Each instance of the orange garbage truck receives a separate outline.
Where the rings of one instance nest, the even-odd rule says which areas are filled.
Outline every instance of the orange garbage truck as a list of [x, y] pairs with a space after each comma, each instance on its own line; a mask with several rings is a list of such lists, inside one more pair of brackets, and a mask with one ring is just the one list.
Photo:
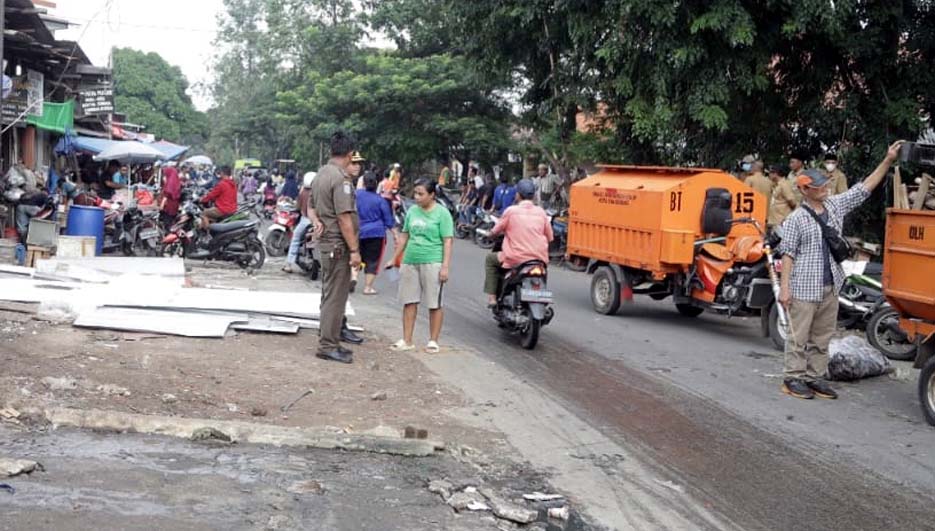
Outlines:
[[887, 213], [883, 279], [884, 294], [888, 301], [900, 314], [899, 326], [916, 345], [915, 367], [921, 369], [918, 385], [918, 394], [925, 418], [929, 424], [935, 426], [935, 211], [889, 209]]
[[[781, 305], [773, 304], [778, 292], [774, 255], [764, 231], [769, 199], [723, 171], [714, 169], [622, 166], [605, 165], [595, 174], [571, 186], [567, 253], [570, 261], [587, 265], [586, 271], [591, 274], [591, 300], [595, 311], [604, 314], [615, 314], [623, 303], [638, 294], [661, 300], [671, 296], [678, 312], [685, 316], [694, 317], [707, 310], [730, 315], [762, 315], [764, 336], [768, 331], [768, 312], [773, 308], [782, 314]], [[784, 314], [775, 322], [785, 324]]]

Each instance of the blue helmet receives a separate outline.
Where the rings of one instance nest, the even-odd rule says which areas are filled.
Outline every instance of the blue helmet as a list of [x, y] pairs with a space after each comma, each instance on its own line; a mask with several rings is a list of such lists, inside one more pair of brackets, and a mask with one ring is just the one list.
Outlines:
[[536, 190], [536, 186], [531, 180], [527, 179], [523, 179], [518, 182], [516, 186], [516, 191], [519, 196], [523, 199], [531, 199], [535, 196]]

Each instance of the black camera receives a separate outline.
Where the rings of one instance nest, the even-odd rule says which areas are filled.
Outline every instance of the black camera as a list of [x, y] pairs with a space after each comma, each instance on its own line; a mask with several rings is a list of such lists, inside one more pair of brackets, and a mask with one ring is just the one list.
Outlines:
[[912, 142], [906, 142], [901, 145], [899, 155], [899, 162], [905, 162], [928, 166], [935, 166], [935, 145], [929, 144], [924, 144]]

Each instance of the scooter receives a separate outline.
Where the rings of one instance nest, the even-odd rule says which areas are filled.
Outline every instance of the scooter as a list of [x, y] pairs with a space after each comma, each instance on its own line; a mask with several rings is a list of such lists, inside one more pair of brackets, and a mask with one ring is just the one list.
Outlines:
[[296, 263], [308, 276], [309, 280], [315, 281], [320, 278], [321, 267], [321, 263], [317, 255], [317, 250], [313, 244], [311, 231], [309, 231], [302, 243], [297, 257]]
[[494, 248], [497, 239], [491, 234], [494, 227], [499, 220], [499, 216], [483, 211], [478, 213], [480, 221], [474, 232], [474, 242], [482, 249], [488, 250]]
[[561, 263], [564, 259], [567, 248], [568, 222], [568, 209], [558, 210], [551, 209], [546, 211], [549, 218], [553, 233], [553, 239], [549, 246], [549, 256], [551, 261]]
[[[203, 230], [199, 227], [202, 211], [196, 202], [189, 200], [182, 208], [179, 216], [167, 235], [162, 239], [161, 256], [175, 256], [197, 260], [214, 260], [234, 262], [243, 269], [254, 271], [260, 269], [264, 264], [266, 255], [264, 247], [258, 236], [259, 220], [249, 220], [215, 223], [210, 225], [205, 236]], [[211, 238], [205, 242], [206, 237]]]
[[275, 214], [273, 218], [273, 223], [270, 227], [265, 239], [266, 248], [268, 255], [276, 257], [283, 256], [287, 253], [293, 234], [294, 229], [298, 225], [301, 214], [298, 207], [292, 199], [284, 198], [278, 201]]
[[500, 281], [496, 306], [492, 309], [494, 317], [500, 327], [520, 336], [522, 348], [529, 350], [535, 348], [539, 339], [541, 327], [549, 324], [555, 315], [552, 306], [554, 301], [552, 292], [548, 290], [547, 277], [547, 264], [541, 261], [535, 260], [520, 265], [508, 271]]

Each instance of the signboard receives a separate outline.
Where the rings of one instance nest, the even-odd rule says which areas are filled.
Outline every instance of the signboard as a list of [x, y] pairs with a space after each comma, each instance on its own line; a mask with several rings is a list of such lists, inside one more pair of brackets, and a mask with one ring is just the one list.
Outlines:
[[12, 77], [12, 86], [9, 94], [4, 97], [2, 104], [2, 123], [5, 125], [16, 123], [20, 126], [25, 126], [25, 121], [29, 95], [29, 84], [26, 76]]
[[28, 114], [40, 117], [43, 115], [44, 88], [44, 75], [40, 72], [31, 70], [27, 70], [26, 85]]
[[79, 98], [83, 115], [93, 115], [110, 114], [114, 112], [114, 105], [113, 88], [109, 85], [98, 85], [96, 86], [83, 87], [79, 89]]

